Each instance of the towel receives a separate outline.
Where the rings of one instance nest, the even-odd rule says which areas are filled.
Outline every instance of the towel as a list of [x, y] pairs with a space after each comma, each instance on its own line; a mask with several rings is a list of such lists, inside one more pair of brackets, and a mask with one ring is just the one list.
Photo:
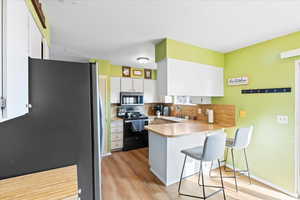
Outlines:
[[144, 130], [144, 124], [145, 124], [144, 120], [135, 120], [133, 121], [132, 122], [132, 131], [135, 132], [140, 132]]

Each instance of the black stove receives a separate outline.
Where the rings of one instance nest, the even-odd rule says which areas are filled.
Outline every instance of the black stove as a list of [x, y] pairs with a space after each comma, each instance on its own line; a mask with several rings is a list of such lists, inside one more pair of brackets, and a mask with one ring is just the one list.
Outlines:
[[123, 140], [123, 151], [131, 150], [139, 148], [148, 147], [148, 132], [145, 128], [148, 124], [148, 117], [145, 115], [139, 112], [126, 112], [123, 118], [124, 135]]
[[126, 112], [124, 117], [122, 118], [129, 120], [133, 120], [144, 119], [148, 119], [148, 115], [147, 117], [146, 115], [139, 112]]

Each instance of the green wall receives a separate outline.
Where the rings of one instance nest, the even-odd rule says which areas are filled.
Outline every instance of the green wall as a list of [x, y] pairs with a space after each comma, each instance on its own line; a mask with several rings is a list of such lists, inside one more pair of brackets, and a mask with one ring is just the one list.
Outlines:
[[[283, 188], [290, 192], [295, 192], [295, 185], [294, 181], [295, 173], [295, 161], [294, 157], [295, 143], [295, 136], [294, 132], [295, 126], [295, 96], [294, 92], [295, 70], [295, 60], [300, 59], [300, 57], [296, 57], [289, 59], [280, 59], [281, 52], [293, 49], [300, 48], [300, 32], [289, 35], [254, 45], [225, 54], [225, 96], [222, 98], [213, 98], [213, 103], [224, 104], [236, 104], [237, 114], [236, 118], [237, 122], [237, 127], [254, 125], [254, 134], [248, 151], [251, 170], [253, 175], [268, 181]], [[270, 88], [274, 87], [292, 87], [293, 93], [277, 94], [261, 94], [241, 95], [241, 89]], [[249, 85], [243, 86], [228, 86], [226, 81], [230, 78], [248, 75], [249, 79]], [[276, 121], [276, 115], [287, 115], [289, 118], [289, 124], [278, 124]], [[244, 162], [239, 153], [238, 160], [238, 168], [245, 168]], [[241, 118], [238, 114], [240, 110], [246, 110], [246, 116]]]
[[175, 59], [188, 61], [198, 63], [216, 66], [220, 67], [224, 67], [224, 54], [219, 52], [203, 48], [193, 45], [181, 42], [167, 38], [167, 39], [162, 40], [161, 42], [157, 44], [155, 49], [156, 57], [156, 62], [158, 62], [163, 59], [167, 57], [168, 58], [173, 58]]
[[[38, 27], [42, 33], [44, 38], [46, 39], [49, 47], [50, 47], [51, 43], [50, 26], [49, 22], [48, 21], [46, 16], [46, 26], [47, 28], [45, 29], [43, 28], [41, 23], [35, 10], [31, 0], [25, 0], [27, 6], [35, 21], [37, 23]], [[44, 12], [45, 14], [45, 9]]]

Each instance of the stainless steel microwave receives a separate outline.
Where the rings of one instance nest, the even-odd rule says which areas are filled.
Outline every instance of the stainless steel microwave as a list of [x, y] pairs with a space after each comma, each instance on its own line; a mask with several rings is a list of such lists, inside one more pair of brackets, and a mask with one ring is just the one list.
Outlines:
[[144, 93], [138, 92], [121, 92], [120, 95], [120, 104], [123, 105], [144, 105]]

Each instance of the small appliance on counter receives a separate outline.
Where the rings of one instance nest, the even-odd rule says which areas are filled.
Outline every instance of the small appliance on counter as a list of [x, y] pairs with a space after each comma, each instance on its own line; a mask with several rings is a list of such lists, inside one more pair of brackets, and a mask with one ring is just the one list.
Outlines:
[[210, 124], [214, 123], [214, 111], [211, 109], [207, 109], [208, 121], [208, 123], [212, 123]]
[[171, 112], [170, 114], [171, 111], [169, 110], [171, 110], [169, 106], [166, 106], [162, 104], [160, 104], [155, 106], [154, 107], [154, 108], [156, 116], [158, 116], [159, 118], [160, 115], [165, 116], [170, 116]]

